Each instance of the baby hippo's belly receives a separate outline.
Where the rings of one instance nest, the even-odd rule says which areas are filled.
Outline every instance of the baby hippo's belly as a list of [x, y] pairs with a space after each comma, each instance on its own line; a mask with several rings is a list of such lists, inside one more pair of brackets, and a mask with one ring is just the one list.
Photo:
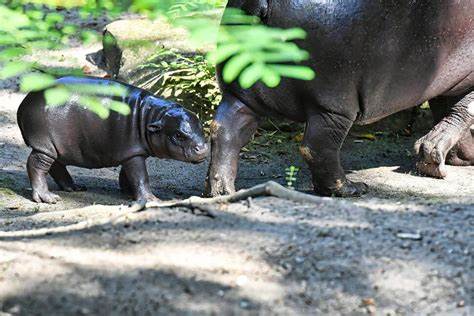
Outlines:
[[105, 120], [101, 119], [93, 113], [76, 105], [66, 105], [62, 108], [59, 107], [47, 114], [50, 122], [59, 117], [63, 117], [62, 121], [57, 123], [55, 127], [50, 129], [50, 137], [57, 154], [57, 160], [65, 165], [71, 165], [88, 168], [100, 168], [117, 166], [122, 164], [125, 160], [138, 155], [145, 155], [146, 152], [139, 140], [137, 127], [133, 125], [133, 120], [132, 116], [124, 116], [114, 112]]

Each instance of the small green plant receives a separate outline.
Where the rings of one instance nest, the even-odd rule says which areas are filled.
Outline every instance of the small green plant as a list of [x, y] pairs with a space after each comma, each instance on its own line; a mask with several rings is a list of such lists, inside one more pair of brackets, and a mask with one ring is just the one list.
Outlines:
[[286, 168], [286, 176], [285, 178], [287, 182], [287, 187], [291, 189], [294, 189], [294, 184], [297, 180], [297, 176], [300, 169], [301, 168], [299, 168], [292, 165], [290, 167]]

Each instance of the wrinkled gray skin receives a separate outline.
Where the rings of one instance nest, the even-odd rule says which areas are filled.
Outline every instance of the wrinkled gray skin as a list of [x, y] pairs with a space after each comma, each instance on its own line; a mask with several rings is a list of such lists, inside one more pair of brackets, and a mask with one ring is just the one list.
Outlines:
[[249, 14], [259, 16], [266, 25], [283, 28], [302, 27], [309, 36], [298, 45], [310, 52], [312, 58], [305, 64], [315, 70], [317, 78], [308, 82], [285, 78], [277, 88], [271, 89], [260, 83], [245, 91], [236, 83], [227, 84], [222, 81], [221, 66], [217, 68], [224, 97], [212, 125], [212, 156], [207, 181], [207, 192], [214, 196], [233, 192], [237, 171], [239, 151], [251, 138], [258, 126], [261, 117], [268, 115], [283, 117], [307, 124], [301, 151], [312, 172], [315, 192], [322, 195], [357, 196], [366, 192], [367, 186], [362, 183], [353, 183], [346, 178], [340, 163], [340, 149], [352, 125], [371, 123], [396, 112], [416, 106], [427, 100], [433, 101], [438, 122], [435, 128], [414, 146], [420, 157], [418, 169], [429, 176], [442, 177], [446, 175], [445, 162], [457, 165], [470, 165], [474, 163], [473, 135], [469, 129], [474, 122], [474, 18], [474, 0], [446, 0], [424, 1], [402, 0], [343, 0], [337, 1], [309, 0], [230, 0], [228, 6], [242, 9]]
[[[97, 78], [66, 77], [56, 81], [61, 84], [67, 84], [74, 90], [74, 84], [113, 85], [123, 85], [128, 93], [122, 98], [114, 98], [129, 105], [132, 114], [125, 116], [112, 111], [106, 120], [77, 104], [78, 93], [74, 93], [65, 105], [54, 107], [45, 107], [44, 91], [29, 93], [19, 107], [17, 116], [19, 126], [26, 144], [33, 149], [26, 164], [33, 191], [33, 200], [37, 202], [55, 203], [60, 197], [48, 190], [46, 178], [49, 173], [62, 190], [73, 191], [84, 189], [75, 185], [65, 166], [72, 165], [87, 168], [101, 168], [121, 165], [120, 184], [122, 190], [137, 200], [157, 200], [150, 188], [145, 161], [147, 157], [169, 158], [194, 163], [202, 162], [207, 156], [208, 148], [201, 124], [196, 115], [177, 104], [157, 98], [147, 91], [114, 81]], [[105, 104], [110, 101], [110, 97], [104, 96], [100, 100]]]

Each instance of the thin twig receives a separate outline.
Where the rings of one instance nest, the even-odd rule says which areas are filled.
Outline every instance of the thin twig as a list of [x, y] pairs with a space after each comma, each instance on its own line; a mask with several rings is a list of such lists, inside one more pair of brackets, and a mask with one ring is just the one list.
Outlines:
[[[60, 233], [68, 233], [119, 222], [120, 221], [135, 213], [150, 209], [169, 208], [185, 208], [191, 210], [193, 214], [207, 216], [213, 218], [217, 217], [210, 206], [214, 204], [225, 204], [262, 196], [271, 196], [302, 203], [316, 203], [321, 202], [321, 198], [319, 197], [303, 193], [288, 189], [272, 181], [261, 184], [248, 189], [241, 190], [233, 194], [209, 198], [203, 198], [194, 196], [183, 200], [159, 202], [137, 202], [116, 216], [99, 219], [92, 219], [65, 226], [49, 228], [44, 228], [24, 231], [0, 232], [0, 239], [17, 238], [28, 238], [44, 236]], [[195, 208], [201, 211], [199, 213], [194, 213]], [[122, 207], [124, 206], [117, 206], [117, 208]]]

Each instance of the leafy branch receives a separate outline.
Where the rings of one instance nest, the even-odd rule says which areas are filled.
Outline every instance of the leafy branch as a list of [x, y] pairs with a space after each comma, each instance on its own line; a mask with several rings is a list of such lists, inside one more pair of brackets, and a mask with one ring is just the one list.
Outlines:
[[[158, 1], [144, 0], [118, 1], [104, 0], [12, 0], [6, 5], [0, 5], [0, 18], [2, 22], [0, 33], [0, 80], [20, 76], [20, 86], [22, 91], [35, 91], [45, 89], [55, 89], [45, 94], [51, 105], [58, 105], [67, 101], [71, 97], [72, 89], [63, 85], [56, 87], [53, 74], [47, 68], [45, 73], [37, 73], [38, 66], [26, 58], [32, 51], [40, 49], [56, 49], [64, 45], [73, 37], [79, 36], [84, 42], [93, 39], [97, 34], [89, 30], [80, 30], [75, 26], [65, 22], [64, 16], [53, 9], [60, 7], [76, 7], [82, 18], [92, 15], [106, 14], [116, 16], [124, 12], [135, 12], [153, 17], [165, 17], [173, 26], [185, 26], [189, 31], [193, 41], [217, 43], [217, 49], [206, 56], [211, 65], [223, 64], [223, 79], [227, 82], [237, 81], [244, 88], [249, 88], [259, 81], [270, 87], [276, 87], [283, 77], [305, 80], [312, 80], [315, 76], [314, 71], [300, 63], [308, 59], [309, 55], [292, 41], [304, 39], [307, 34], [300, 28], [286, 29], [271, 28], [262, 24], [258, 18], [247, 15], [238, 9], [229, 9], [225, 10], [220, 29], [217, 17], [225, 6], [226, 0], [162, 0]], [[94, 95], [92, 86], [88, 91], [83, 90], [84, 96], [78, 99], [80, 104], [89, 108], [101, 117], [107, 117], [110, 110], [125, 109], [117, 104], [107, 106], [103, 105], [98, 95]]]

